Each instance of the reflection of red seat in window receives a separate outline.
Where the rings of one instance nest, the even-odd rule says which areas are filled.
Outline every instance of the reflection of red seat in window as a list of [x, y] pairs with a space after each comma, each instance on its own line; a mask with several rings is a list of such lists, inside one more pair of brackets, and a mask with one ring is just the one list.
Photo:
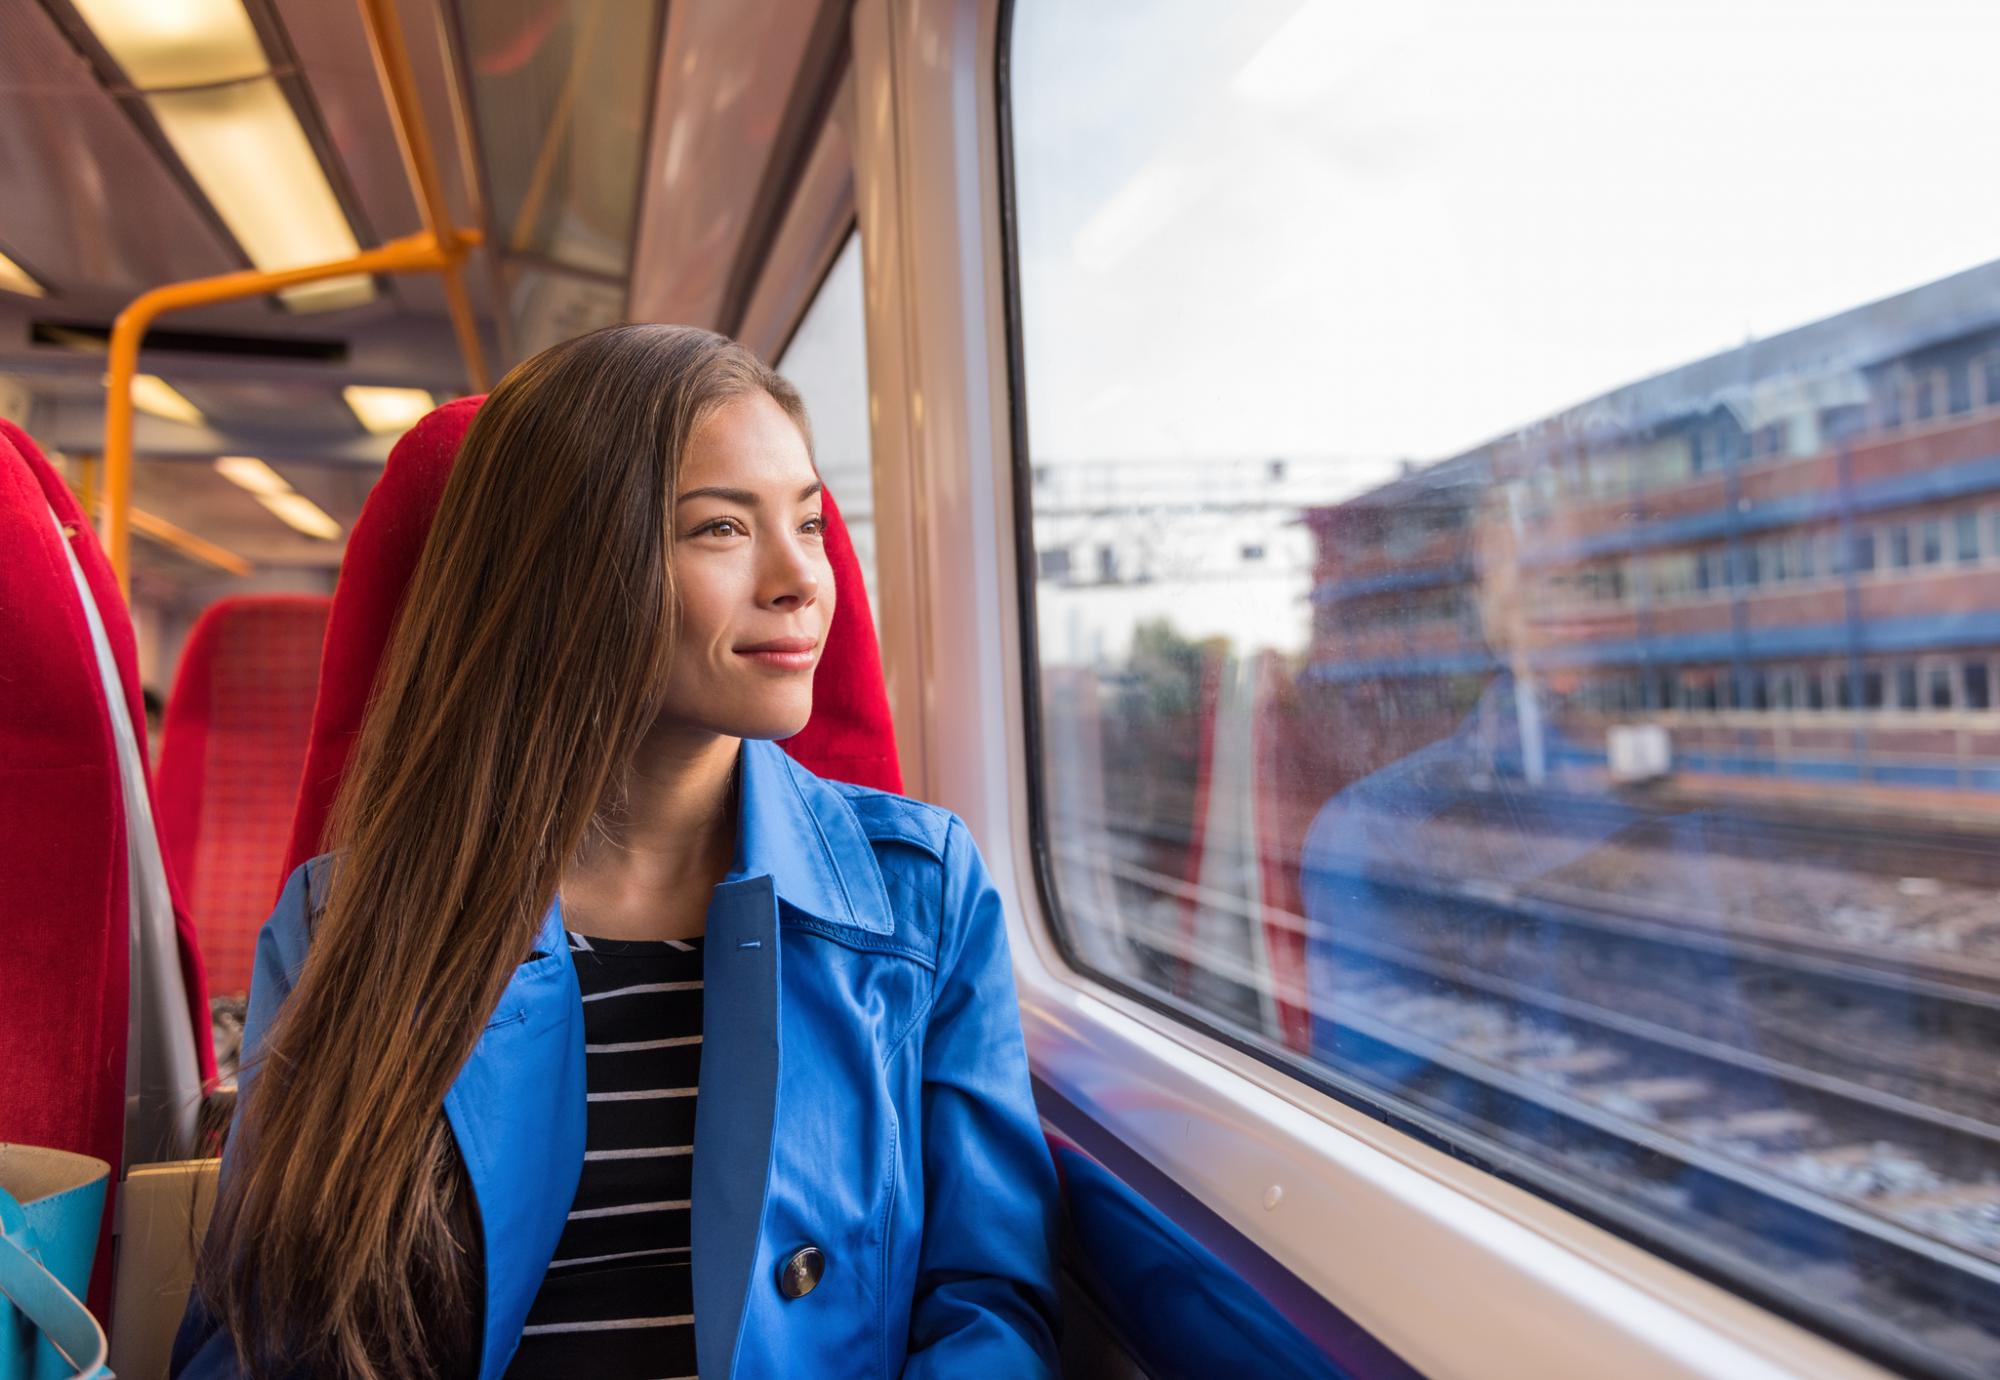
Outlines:
[[[131, 900], [126, 813], [111, 714], [126, 714], [136, 745], [146, 741], [133, 630], [112, 573], [75, 498], [25, 433], [0, 420], [0, 732], [0, 953], [7, 968], [0, 990], [0, 1139], [58, 1147], [120, 1164], [124, 1136]], [[169, 885], [200, 1077], [214, 1076], [201, 962], [169, 871]], [[124, 694], [108, 704], [87, 615], [64, 549], [64, 532], [97, 609]], [[110, 1251], [100, 1247], [92, 1304], [107, 1305]], [[108, 1202], [104, 1218], [106, 1241], [114, 1215]]]
[[[404, 589], [414, 571], [453, 460], [481, 400], [473, 397], [444, 405], [422, 420], [398, 443], [352, 534], [334, 601], [308, 760], [292, 831], [290, 866], [321, 851], [327, 816], [363, 716], [367, 698]], [[806, 728], [783, 744], [797, 760], [829, 778], [891, 790], [902, 789], [883, 673], [860, 568], [849, 536], [829, 493], [826, 505], [826, 547], [835, 574], [836, 611], [815, 679], [814, 713]]]
[[199, 618], [183, 650], [162, 730], [159, 771], [161, 841], [192, 903], [213, 992], [232, 995], [248, 989], [258, 931], [285, 876], [289, 821], [306, 757], [321, 652], [331, 600], [321, 595], [231, 597], [214, 604]]

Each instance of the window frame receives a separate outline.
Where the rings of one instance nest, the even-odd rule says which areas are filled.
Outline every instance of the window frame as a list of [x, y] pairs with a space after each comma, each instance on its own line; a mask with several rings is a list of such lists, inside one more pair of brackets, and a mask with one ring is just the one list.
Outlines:
[[768, 250], [757, 269], [745, 298], [737, 335], [762, 358], [774, 362], [784, 355], [825, 284], [850, 236], [860, 236], [860, 223], [856, 205], [851, 110], [854, 97], [851, 75], [841, 76], [820, 124], [807, 139], [799, 179], [778, 215]]

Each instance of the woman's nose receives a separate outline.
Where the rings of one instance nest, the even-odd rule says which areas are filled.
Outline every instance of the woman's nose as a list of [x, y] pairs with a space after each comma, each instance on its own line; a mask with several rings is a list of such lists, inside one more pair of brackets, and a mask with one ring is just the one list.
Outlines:
[[766, 600], [772, 607], [789, 609], [807, 606], [817, 599], [820, 583], [820, 563], [797, 535], [792, 534], [774, 545], [766, 585]]

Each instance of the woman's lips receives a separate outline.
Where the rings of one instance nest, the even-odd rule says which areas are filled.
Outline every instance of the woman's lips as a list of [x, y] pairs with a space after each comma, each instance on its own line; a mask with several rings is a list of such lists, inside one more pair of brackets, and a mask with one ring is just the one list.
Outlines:
[[737, 654], [755, 663], [775, 670], [794, 671], [811, 669], [816, 662], [818, 642], [805, 638], [786, 638], [734, 649]]

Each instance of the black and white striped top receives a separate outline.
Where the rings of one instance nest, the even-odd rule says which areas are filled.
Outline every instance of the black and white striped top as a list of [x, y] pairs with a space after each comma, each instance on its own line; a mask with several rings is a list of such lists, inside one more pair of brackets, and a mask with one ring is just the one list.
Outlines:
[[571, 935], [569, 940], [583, 1001], [588, 1101], [587, 1152], [572, 1209], [506, 1375], [511, 1380], [590, 1376], [598, 1380], [694, 1380], [696, 1371], [690, 1262], [691, 1163], [702, 1032], [702, 941], [620, 941]]

